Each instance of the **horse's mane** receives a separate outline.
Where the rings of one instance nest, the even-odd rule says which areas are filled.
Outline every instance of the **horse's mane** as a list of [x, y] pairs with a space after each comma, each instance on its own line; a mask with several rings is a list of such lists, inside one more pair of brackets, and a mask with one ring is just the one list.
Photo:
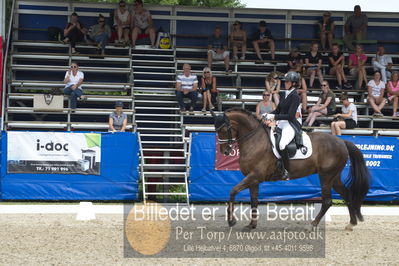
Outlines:
[[225, 111], [225, 113], [234, 112], [239, 112], [243, 114], [245, 114], [253, 118], [257, 121], [260, 121], [257, 116], [250, 111], [247, 110], [242, 108], [236, 107], [232, 107], [234, 108], [230, 108]]

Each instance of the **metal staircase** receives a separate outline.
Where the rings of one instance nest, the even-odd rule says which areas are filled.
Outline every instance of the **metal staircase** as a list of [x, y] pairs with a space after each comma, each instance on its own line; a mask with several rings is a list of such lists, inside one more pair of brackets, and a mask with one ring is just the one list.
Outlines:
[[187, 158], [188, 152], [188, 144], [182, 124], [182, 120], [175, 96], [175, 75], [176, 71], [175, 54], [174, 49], [155, 49], [135, 48], [132, 52], [133, 84], [135, 115], [135, 121], [139, 135], [141, 155], [140, 166], [141, 181], [144, 203], [148, 200], [163, 202], [189, 202], [188, 195], [188, 172], [189, 166]]

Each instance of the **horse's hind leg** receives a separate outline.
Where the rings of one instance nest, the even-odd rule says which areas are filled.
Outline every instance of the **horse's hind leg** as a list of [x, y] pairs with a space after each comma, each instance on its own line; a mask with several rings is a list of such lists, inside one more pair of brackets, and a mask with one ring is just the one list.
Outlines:
[[356, 215], [357, 217], [357, 211], [360, 215], [359, 219], [361, 222], [363, 218], [360, 212], [360, 207], [359, 210], [356, 210], [356, 207], [352, 204], [350, 200], [351, 198], [351, 194], [350, 190], [345, 187], [340, 178], [338, 178], [334, 180], [333, 187], [337, 193], [339, 193], [345, 201], [347, 205], [349, 211], [350, 217], [350, 224], [347, 225], [345, 229], [350, 231], [353, 230], [353, 226], [357, 225], [357, 220]]
[[322, 176], [320, 176], [320, 179], [322, 191], [322, 204], [320, 212], [318, 214], [311, 224], [314, 226], [317, 226], [322, 218], [328, 210], [332, 205], [331, 190], [331, 181]]
[[255, 184], [256, 183], [253, 176], [249, 175], [248, 175], [238, 184], [230, 191], [230, 199], [227, 210], [227, 217], [229, 226], [234, 226], [236, 223], [236, 219], [234, 215], [234, 203], [236, 195], [236, 194], [245, 189]]

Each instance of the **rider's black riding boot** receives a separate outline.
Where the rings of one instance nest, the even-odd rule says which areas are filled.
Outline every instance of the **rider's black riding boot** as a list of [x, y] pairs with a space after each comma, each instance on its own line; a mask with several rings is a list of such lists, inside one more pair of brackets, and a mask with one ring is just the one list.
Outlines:
[[287, 148], [280, 152], [281, 156], [280, 162], [281, 161], [283, 175], [282, 178], [284, 180], [290, 180], [289, 173], [289, 156]]

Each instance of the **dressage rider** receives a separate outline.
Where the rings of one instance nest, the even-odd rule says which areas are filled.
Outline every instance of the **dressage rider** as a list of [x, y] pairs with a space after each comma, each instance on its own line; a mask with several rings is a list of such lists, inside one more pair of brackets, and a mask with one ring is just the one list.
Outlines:
[[286, 90], [281, 92], [279, 105], [277, 107], [273, 112], [264, 116], [266, 120], [277, 120], [277, 125], [282, 131], [282, 137], [279, 146], [280, 153], [282, 158], [279, 160], [283, 171], [283, 179], [288, 180], [289, 162], [289, 158], [287, 146], [295, 137], [298, 144], [302, 145], [301, 129], [301, 125], [296, 118], [296, 113], [298, 108], [300, 104], [300, 98], [296, 90], [297, 87], [301, 79], [300, 74], [294, 71], [290, 71], [284, 76]]

